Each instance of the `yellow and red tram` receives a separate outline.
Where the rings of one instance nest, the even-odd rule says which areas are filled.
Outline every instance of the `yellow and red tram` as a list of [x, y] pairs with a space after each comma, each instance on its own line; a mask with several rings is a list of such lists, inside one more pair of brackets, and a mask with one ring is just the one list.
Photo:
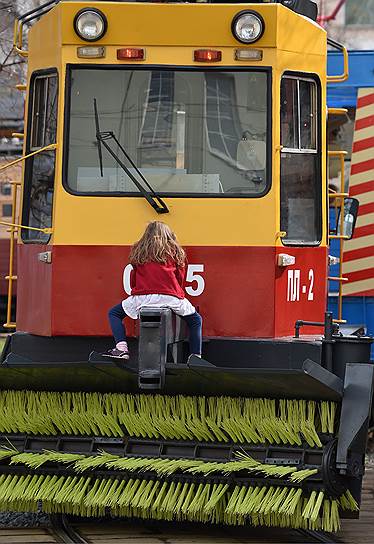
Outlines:
[[[120, 498], [121, 475], [99, 472], [93, 490], [81, 479], [67, 500], [69, 480], [60, 482], [66, 500], [45, 501], [47, 510], [99, 515], [107, 508], [120, 515], [337, 530], [339, 512], [358, 511], [373, 375], [369, 362], [370, 338], [342, 338], [329, 314], [325, 315], [328, 253], [328, 201], [326, 165], [326, 74], [327, 40], [325, 31], [316, 23], [317, 11], [314, 2], [300, 0], [239, 4], [54, 1], [25, 17], [17, 27], [16, 49], [28, 58], [28, 71], [21, 225], [18, 245], [17, 330], [8, 342], [0, 369], [0, 383], [14, 392], [15, 403], [34, 423], [20, 425], [21, 415], [11, 427], [14, 436], [2, 436], [28, 455], [39, 455], [47, 442], [49, 449], [61, 447], [59, 457], [48, 457], [53, 466], [72, 450], [79, 456], [98, 450], [98, 444], [120, 457], [124, 472], [135, 455], [151, 475], [137, 477], [148, 490], [141, 506], [130, 483], [125, 507]], [[131, 333], [131, 357], [128, 366], [105, 361], [98, 353], [110, 342], [106, 310], [129, 292], [128, 252], [148, 222], [158, 218], [170, 224], [188, 253], [187, 293], [204, 318], [203, 360], [188, 357], [172, 315], [147, 315]], [[9, 506], [29, 509], [44, 496], [51, 481], [41, 480], [32, 499], [7, 501]], [[154, 468], [162, 458], [179, 470], [175, 480]], [[29, 33], [27, 53], [22, 47], [23, 24], [42, 14]], [[18, 434], [53, 436], [27, 447]], [[109, 484], [119, 503], [94, 494]], [[21, 478], [31, 470], [20, 467], [13, 478]], [[78, 435], [81, 441], [72, 449], [69, 435]], [[238, 461], [244, 451], [247, 464], [227, 466]], [[203, 477], [189, 476], [182, 471], [187, 467]], [[210, 470], [223, 473], [207, 479]], [[86, 423], [76, 424], [78, 412]], [[114, 439], [101, 442], [103, 434]]]

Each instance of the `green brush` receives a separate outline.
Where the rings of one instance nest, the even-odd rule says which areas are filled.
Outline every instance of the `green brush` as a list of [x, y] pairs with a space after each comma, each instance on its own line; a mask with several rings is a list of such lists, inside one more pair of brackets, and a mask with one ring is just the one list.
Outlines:
[[131, 478], [127, 480], [97, 478], [93, 483], [90, 477], [77, 476], [59, 477], [48, 475], [1, 475], [0, 480], [0, 498], [1, 510], [36, 511], [39, 501], [42, 501], [42, 510], [49, 513], [68, 513], [91, 516], [101, 516], [108, 508], [113, 515], [138, 517], [146, 519], [173, 519], [199, 521], [237, 525], [248, 523], [271, 526], [320, 529], [335, 531], [339, 528], [339, 506], [356, 511], [357, 505], [348, 491], [339, 499], [332, 500], [325, 498], [323, 491], [318, 493], [314, 491], [305, 496], [301, 489], [289, 488], [281, 488], [274, 486], [236, 486], [231, 490], [228, 484], [168, 482], [150, 479]]
[[51, 435], [57, 434], [120, 437], [125, 434], [130, 437], [229, 442], [301, 445], [304, 440], [312, 447], [321, 447], [318, 431], [333, 433], [336, 407], [334, 403], [294, 400], [249, 399], [225, 397], [202, 397], [83, 393], [65, 393], [18, 391], [0, 391], [0, 432]]
[[[103, 451], [95, 455], [50, 451], [46, 450], [38, 453], [23, 453], [11, 448], [0, 449], [0, 460], [23, 472], [19, 474], [0, 475], [0, 508], [5, 511], [36, 511], [40, 504], [43, 511], [50, 513], [68, 513], [84, 516], [101, 516], [109, 512], [113, 515], [148, 519], [181, 520], [238, 525], [245, 524], [331, 530], [339, 529], [339, 510], [357, 510], [357, 505], [349, 490], [339, 498], [329, 497], [323, 489], [307, 491], [305, 481], [319, 473], [318, 469], [285, 465], [262, 463], [239, 449], [241, 444], [305, 446], [322, 449], [319, 433], [334, 435], [337, 407], [335, 403], [298, 400], [249, 399], [243, 398], [81, 393], [30, 392], [26, 391], [0, 391], [0, 432], [50, 436], [67, 435], [194, 441], [238, 444], [232, 460], [222, 462], [197, 459], [119, 456]], [[63, 476], [53, 475], [53, 464], [64, 464], [69, 475]], [[42, 468], [47, 467], [51, 474], [38, 474]], [[312, 485], [318, 485], [318, 478], [313, 480]]]
[[[113, 470], [127, 471], [131, 473], [151, 471], [160, 476], [169, 476], [177, 472], [189, 474], [201, 474], [207, 476], [214, 473], [227, 476], [235, 472], [240, 472], [244, 471], [249, 474], [253, 473], [258, 474], [262, 473], [273, 478], [282, 478], [289, 477], [289, 480], [298, 483], [317, 473], [319, 469], [311, 469], [299, 470], [295, 467], [267, 464], [263, 464], [240, 452], [235, 453], [238, 460], [223, 462], [208, 462], [200, 460], [147, 458], [143, 457], [120, 457], [103, 451], [94, 456], [46, 451], [42, 453], [19, 453], [15, 450], [7, 455], [11, 465], [18, 464], [23, 464], [27, 467], [36, 469], [47, 463], [51, 462], [68, 464], [73, 471], [79, 473], [103, 467]], [[4, 451], [0, 450], [0, 459]]]

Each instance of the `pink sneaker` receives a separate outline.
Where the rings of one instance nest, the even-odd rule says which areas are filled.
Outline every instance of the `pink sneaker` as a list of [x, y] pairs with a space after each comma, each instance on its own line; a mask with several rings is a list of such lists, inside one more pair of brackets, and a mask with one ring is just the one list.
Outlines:
[[129, 353], [126, 349], [126, 351], [120, 350], [116, 348], [113, 348], [102, 354], [102, 356], [107, 357], [115, 358], [120, 359], [129, 359]]

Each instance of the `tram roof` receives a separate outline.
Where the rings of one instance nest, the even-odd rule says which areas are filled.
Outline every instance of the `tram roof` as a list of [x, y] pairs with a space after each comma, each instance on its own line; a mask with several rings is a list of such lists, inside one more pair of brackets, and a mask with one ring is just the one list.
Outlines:
[[[311, 0], [258, 0], [255, 2], [246, 1], [245, 4], [249, 5], [254, 4], [267, 4], [272, 3], [281, 4], [295, 12], [301, 15], [303, 15], [315, 21], [317, 20], [318, 10], [317, 4]], [[73, 1], [71, 0], [48, 0], [36, 8], [23, 14], [19, 19], [25, 23], [31, 22], [51, 10], [56, 5], [63, 2]], [[158, 0], [159, 3], [201, 3], [224, 4], [243, 4], [243, 0], [186, 0], [162, 0]], [[120, 3], [138, 2], [145, 3], [155, 3], [155, 0], [111, 0], [109, 1]], [[109, 0], [94, 0], [97, 2]]]

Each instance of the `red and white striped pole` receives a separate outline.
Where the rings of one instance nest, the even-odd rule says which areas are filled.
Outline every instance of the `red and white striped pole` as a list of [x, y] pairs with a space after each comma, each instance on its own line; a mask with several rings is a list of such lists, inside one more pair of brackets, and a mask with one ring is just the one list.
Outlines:
[[357, 198], [360, 203], [359, 214], [356, 225], [354, 236], [352, 240], [345, 242], [344, 247], [343, 274], [349, 281], [343, 285], [343, 295], [358, 296], [374, 296], [374, 88], [359, 89], [358, 94], [351, 166], [349, 185], [349, 192], [351, 196]]

